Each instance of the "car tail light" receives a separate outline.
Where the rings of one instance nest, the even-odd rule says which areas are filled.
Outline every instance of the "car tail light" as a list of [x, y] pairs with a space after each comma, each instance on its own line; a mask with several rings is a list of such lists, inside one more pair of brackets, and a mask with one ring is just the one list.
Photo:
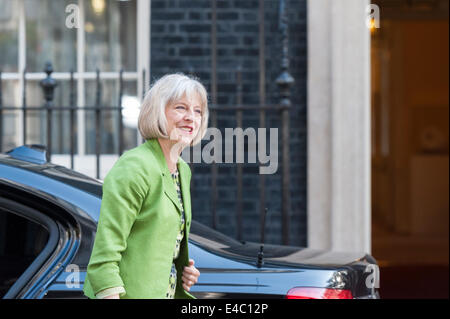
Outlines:
[[286, 299], [351, 299], [353, 298], [352, 294], [350, 290], [338, 289], [323, 288], [309, 287], [296, 287], [289, 290], [286, 296]]

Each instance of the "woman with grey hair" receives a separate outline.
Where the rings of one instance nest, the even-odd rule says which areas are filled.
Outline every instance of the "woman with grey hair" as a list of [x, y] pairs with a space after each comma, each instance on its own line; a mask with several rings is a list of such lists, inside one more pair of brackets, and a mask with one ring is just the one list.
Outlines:
[[200, 273], [194, 265], [194, 260], [189, 259], [188, 242], [191, 220], [190, 182], [191, 172], [189, 167], [180, 155], [184, 148], [199, 143], [206, 133], [208, 121], [207, 91], [200, 82], [194, 78], [178, 73], [166, 75], [156, 81], [144, 97], [138, 120], [138, 129], [146, 142], [124, 153], [117, 161], [104, 179], [102, 200], [96, 236], [83, 289], [86, 296], [90, 298], [195, 298], [189, 292], [192, 285], [197, 282]]

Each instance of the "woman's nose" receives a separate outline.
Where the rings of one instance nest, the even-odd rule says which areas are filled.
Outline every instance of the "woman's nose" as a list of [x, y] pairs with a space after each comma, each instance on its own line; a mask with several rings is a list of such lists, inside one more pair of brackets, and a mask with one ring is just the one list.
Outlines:
[[189, 109], [185, 114], [185, 119], [188, 120], [193, 121], [194, 115], [194, 111]]

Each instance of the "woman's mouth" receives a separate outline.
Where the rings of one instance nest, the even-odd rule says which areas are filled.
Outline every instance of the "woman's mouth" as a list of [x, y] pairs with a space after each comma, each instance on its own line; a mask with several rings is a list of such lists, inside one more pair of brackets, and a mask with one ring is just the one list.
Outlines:
[[192, 134], [193, 130], [193, 127], [189, 126], [184, 126], [180, 127], [177, 127], [181, 130], [190, 134]]

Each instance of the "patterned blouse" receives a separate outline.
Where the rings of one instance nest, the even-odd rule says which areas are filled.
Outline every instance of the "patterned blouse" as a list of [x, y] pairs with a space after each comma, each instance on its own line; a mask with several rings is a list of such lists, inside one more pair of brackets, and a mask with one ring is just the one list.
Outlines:
[[[180, 202], [181, 208], [181, 219], [180, 228], [179, 232], [177, 236], [176, 245], [174, 251], [173, 260], [179, 257], [180, 245], [182, 240], [184, 236], [185, 220], [185, 214], [184, 210], [182, 197], [178, 169], [176, 172], [171, 174], [177, 192], [178, 198]], [[172, 265], [169, 282], [169, 286], [166, 295], [166, 299], [173, 299], [175, 294], [177, 279], [177, 272], [175, 267], [175, 263], [172, 263]]]

